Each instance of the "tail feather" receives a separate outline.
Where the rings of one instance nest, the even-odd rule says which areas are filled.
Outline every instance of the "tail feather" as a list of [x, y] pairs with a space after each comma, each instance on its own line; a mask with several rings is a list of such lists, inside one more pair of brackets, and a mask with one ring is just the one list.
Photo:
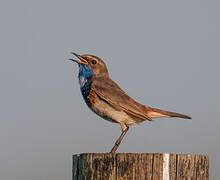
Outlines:
[[187, 119], [191, 119], [191, 117], [186, 115], [173, 112], [166, 111], [154, 108], [147, 107], [147, 111], [146, 112], [147, 116], [151, 117], [152, 118], [167, 117], [177, 117]]

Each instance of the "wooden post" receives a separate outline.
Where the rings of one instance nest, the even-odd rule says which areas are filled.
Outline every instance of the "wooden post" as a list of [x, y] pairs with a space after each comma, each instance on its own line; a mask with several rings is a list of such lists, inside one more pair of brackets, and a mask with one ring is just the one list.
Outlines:
[[206, 155], [178, 154], [152, 153], [121, 153], [117, 154], [101, 153], [87, 153], [85, 154], [73, 155], [73, 159], [72, 180], [137, 180], [197, 180], [209, 180], [209, 157]]

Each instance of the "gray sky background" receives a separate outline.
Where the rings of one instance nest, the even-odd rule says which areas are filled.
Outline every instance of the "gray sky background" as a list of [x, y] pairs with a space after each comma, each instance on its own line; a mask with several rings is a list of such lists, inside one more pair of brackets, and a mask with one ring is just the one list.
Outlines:
[[90, 53], [99, 56], [105, 60], [111, 76], [128, 94], [141, 103], [168, 110], [187, 114], [193, 117], [192, 121], [179, 119], [157, 119], [153, 123], [145, 122], [130, 131], [117, 152], [146, 152], [189, 153], [204, 153], [210, 155], [211, 171], [211, 179], [220, 179], [220, 159], [219, 155], [220, 149], [220, 121], [219, 117], [220, 83], [220, 10], [220, 1], [215, 0], [153, 1], [104, 1], [98, 0], [88, 1], [70, 1], [42, 0], [34, 1], [23, 0], [19, 1], [1, 1], [0, 10], [1, 27], [0, 32], [0, 59], [0, 81], [1, 85], [0, 106], [0, 179], [9, 180], [13, 179], [20, 180], [61, 180], [71, 180], [72, 154], [84, 152], [108, 152], [120, 133], [119, 125], [110, 123], [101, 119], [90, 111], [82, 100], [77, 79], [78, 67], [65, 60], [71, 57], [70, 52], [74, 51], [80, 54]]

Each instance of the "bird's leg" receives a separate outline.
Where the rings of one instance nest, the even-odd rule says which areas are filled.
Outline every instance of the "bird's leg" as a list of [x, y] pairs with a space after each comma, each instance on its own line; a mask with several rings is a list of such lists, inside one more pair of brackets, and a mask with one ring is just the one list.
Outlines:
[[126, 134], [129, 129], [129, 127], [125, 124], [121, 122], [120, 125], [122, 129], [122, 132], [120, 136], [115, 143], [114, 147], [112, 148], [110, 153], [115, 153], [119, 146], [123, 138]]

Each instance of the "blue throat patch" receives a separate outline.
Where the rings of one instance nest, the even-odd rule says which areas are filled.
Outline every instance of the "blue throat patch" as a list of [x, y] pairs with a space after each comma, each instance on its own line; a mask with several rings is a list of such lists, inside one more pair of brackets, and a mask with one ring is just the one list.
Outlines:
[[84, 98], [86, 98], [89, 94], [90, 93], [92, 80], [91, 79], [94, 74], [93, 70], [87, 65], [81, 64], [79, 64], [79, 76], [78, 74], [79, 81], [81, 92]]

